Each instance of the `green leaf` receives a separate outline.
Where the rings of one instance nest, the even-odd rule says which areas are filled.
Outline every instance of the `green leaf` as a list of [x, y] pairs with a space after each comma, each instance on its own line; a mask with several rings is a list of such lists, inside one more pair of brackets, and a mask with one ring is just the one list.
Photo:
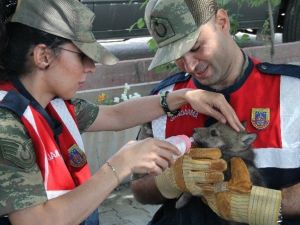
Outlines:
[[145, 22], [143, 18], [139, 18], [141, 19], [138, 19], [137, 23], [137, 27], [140, 29], [145, 27]]
[[157, 48], [157, 44], [155, 40], [152, 38], [147, 42], [147, 44], [148, 46], [151, 51], [156, 52]]
[[232, 14], [230, 17], [230, 26], [231, 30], [230, 28], [230, 33], [233, 34], [237, 33], [239, 27], [238, 16], [240, 16], [236, 14]]
[[242, 43], [243, 42], [247, 42], [250, 41], [250, 36], [247, 34], [243, 34], [241, 38]]

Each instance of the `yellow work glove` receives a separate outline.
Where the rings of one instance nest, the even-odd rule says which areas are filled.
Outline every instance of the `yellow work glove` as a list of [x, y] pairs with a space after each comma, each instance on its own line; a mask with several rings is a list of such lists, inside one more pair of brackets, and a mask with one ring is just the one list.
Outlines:
[[231, 221], [250, 224], [251, 225], [277, 225], [278, 218], [280, 211], [282, 195], [281, 197], [281, 191], [260, 187], [256, 186], [252, 186], [248, 170], [244, 162], [241, 158], [236, 157], [231, 159], [231, 179], [227, 182], [221, 182], [219, 185], [215, 186], [215, 194], [208, 194], [203, 196], [206, 202], [214, 212], [224, 219]]
[[215, 183], [219, 183], [224, 180], [223, 170], [226, 170], [227, 166], [226, 162], [222, 159], [220, 159], [221, 153], [219, 149], [215, 148], [192, 148], [190, 152], [178, 158], [174, 164], [169, 168], [164, 171], [161, 175], [155, 177], [156, 186], [159, 190], [163, 196], [170, 199], [179, 197], [182, 192], [188, 192], [192, 194], [192, 195], [201, 196], [204, 192], [209, 193], [213, 193], [214, 189], [211, 184]]

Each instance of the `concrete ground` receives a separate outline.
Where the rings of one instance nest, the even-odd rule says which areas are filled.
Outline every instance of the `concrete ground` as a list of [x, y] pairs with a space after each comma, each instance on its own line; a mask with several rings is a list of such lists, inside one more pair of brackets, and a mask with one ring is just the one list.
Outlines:
[[129, 183], [122, 184], [112, 192], [108, 198], [103, 202], [99, 208], [100, 212], [100, 217], [101, 225], [146, 225], [150, 220], [156, 211], [159, 207], [159, 205], [143, 205], [137, 202], [134, 198], [129, 187]]

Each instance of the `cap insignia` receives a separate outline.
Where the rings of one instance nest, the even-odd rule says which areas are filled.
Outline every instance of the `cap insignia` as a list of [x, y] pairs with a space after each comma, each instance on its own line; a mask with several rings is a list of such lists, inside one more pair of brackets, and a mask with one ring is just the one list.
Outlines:
[[154, 38], [159, 42], [163, 41], [164, 40], [168, 39], [176, 35], [171, 26], [171, 25], [167, 19], [159, 18], [152, 18], [151, 21], [151, 29], [154, 31], [153, 36], [157, 36]]

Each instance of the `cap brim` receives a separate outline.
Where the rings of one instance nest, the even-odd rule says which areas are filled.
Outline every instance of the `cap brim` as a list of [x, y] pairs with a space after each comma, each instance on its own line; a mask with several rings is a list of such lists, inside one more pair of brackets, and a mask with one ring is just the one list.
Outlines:
[[115, 64], [120, 60], [116, 57], [111, 53], [104, 47], [96, 41], [91, 43], [85, 43], [74, 41], [72, 41], [82, 52], [94, 61], [105, 65], [113, 65]]
[[182, 38], [174, 42], [162, 47], [158, 48], [154, 57], [153, 58], [148, 70], [152, 70], [154, 68], [159, 66], [173, 61], [181, 57], [186, 53], [193, 47], [197, 40], [201, 29], [197, 29], [197, 30]]

